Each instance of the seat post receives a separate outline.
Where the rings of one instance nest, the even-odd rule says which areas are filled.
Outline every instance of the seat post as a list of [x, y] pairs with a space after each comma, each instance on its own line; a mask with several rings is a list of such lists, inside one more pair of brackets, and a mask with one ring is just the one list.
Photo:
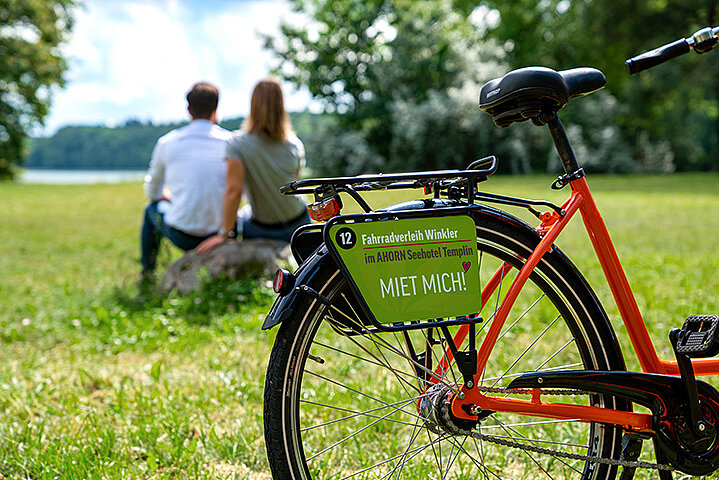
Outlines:
[[571, 174], [580, 169], [563, 126], [556, 113], [553, 118], [547, 124], [557, 151], [566, 174]]

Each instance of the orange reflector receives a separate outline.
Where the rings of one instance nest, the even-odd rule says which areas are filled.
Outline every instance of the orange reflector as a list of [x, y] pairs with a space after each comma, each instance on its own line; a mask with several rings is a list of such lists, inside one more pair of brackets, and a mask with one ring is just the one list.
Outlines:
[[307, 207], [309, 215], [314, 221], [326, 221], [339, 214], [340, 210], [340, 205], [335, 197], [331, 197], [324, 200], [310, 204]]

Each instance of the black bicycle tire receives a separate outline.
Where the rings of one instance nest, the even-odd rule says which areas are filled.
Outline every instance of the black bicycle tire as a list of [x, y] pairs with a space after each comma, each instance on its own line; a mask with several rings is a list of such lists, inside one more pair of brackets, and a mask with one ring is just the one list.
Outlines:
[[[285, 404], [294, 383], [301, 382], [301, 371], [306, 358], [297, 358], [295, 347], [297, 339], [308, 334], [310, 314], [318, 305], [318, 301], [308, 296], [297, 307], [281, 326], [274, 343], [268, 366], [264, 403], [265, 438], [268, 457], [274, 479], [300, 479], [307, 472], [304, 460], [296, 458], [302, 455], [302, 449], [291, 445], [298, 440], [292, 431], [297, 428], [288, 417]], [[576, 325], [568, 325], [577, 341], [578, 348], [587, 369], [604, 370], [624, 370], [625, 366], [615, 335], [605, 312], [591, 288], [578, 270], [558, 248], [554, 247], [541, 261], [538, 269], [549, 277], [566, 298], [577, 315]], [[477, 212], [474, 217], [479, 236], [508, 246], [525, 259], [539, 241], [539, 236], [525, 224], [508, 217], [485, 212]], [[600, 428], [596, 425], [592, 434], [603, 438], [599, 441], [601, 451], [593, 453], [618, 460], [621, 450], [621, 428], [606, 426]], [[582, 476], [584, 480], [611, 480], [616, 474], [617, 467], [603, 464], [586, 464]], [[322, 293], [328, 282], [343, 281], [335, 266], [314, 277], [317, 284], [311, 286]], [[626, 409], [628, 404], [617, 399], [601, 398], [605, 405], [613, 408]]]

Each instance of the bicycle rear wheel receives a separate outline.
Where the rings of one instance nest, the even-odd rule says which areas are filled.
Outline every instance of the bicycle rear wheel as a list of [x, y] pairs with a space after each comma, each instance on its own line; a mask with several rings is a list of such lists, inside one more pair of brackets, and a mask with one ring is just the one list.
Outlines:
[[[430, 389], [427, 377], [410, 359], [419, 352], [428, 351], [435, 366], [446, 358], [447, 346], [438, 331], [421, 330], [402, 333], [369, 332], [345, 279], [336, 268], [330, 268], [316, 277], [314, 288], [329, 301], [329, 305], [308, 297], [281, 326], [275, 341], [267, 373], [265, 396], [265, 439], [274, 479], [309, 479], [490, 478], [575, 478], [601, 480], [613, 479], [617, 467], [508, 447], [458, 432], [457, 427], [515, 443], [583, 455], [619, 459], [622, 430], [613, 426], [494, 413], [477, 425], [435, 420], [417, 405], [430, 396], [457, 389], [462, 377], [454, 363]], [[624, 370], [624, 363], [606, 315], [585, 280], [556, 247], [540, 263], [515, 304], [489, 360], [480, 388], [500, 388], [524, 371], [560, 369]], [[518, 270], [539, 241], [537, 235], [521, 223], [481, 212], [475, 217], [481, 282], [485, 283], [501, 268], [499, 285], [480, 313], [488, 326]], [[621, 409], [623, 404], [611, 397], [586, 396], [554, 399]], [[487, 329], [478, 326], [480, 340]]]

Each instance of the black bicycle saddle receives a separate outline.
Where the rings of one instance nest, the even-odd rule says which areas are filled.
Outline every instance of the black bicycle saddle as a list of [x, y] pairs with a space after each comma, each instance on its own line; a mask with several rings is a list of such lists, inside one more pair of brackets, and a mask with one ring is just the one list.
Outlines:
[[502, 127], [530, 119], [537, 125], [543, 125], [553, 117], [555, 113], [568, 103], [569, 99], [585, 95], [602, 88], [607, 83], [603, 72], [593, 68], [576, 68], [559, 72], [545, 67], [527, 67], [509, 72], [505, 76], [487, 82], [480, 91], [479, 105], [481, 110], [491, 115], [498, 127]]

